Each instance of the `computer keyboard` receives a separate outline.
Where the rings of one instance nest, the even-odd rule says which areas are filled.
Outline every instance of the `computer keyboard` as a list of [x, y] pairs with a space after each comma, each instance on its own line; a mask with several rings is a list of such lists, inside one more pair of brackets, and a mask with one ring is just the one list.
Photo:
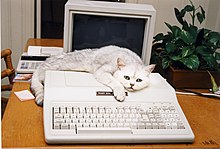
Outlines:
[[168, 102], [159, 102], [127, 103], [113, 104], [112, 102], [94, 103], [95, 102], [89, 103], [76, 102], [72, 103], [54, 103], [52, 107], [51, 117], [52, 117], [51, 129], [51, 133], [57, 136], [67, 136], [71, 135], [75, 137], [83, 137], [79, 135], [83, 135], [90, 136], [95, 135], [100, 135], [111, 136], [113, 137], [123, 135], [127, 135], [134, 138], [139, 139], [145, 135], [152, 135], [152, 139], [156, 136], [166, 141], [164, 137], [168, 139], [170, 136], [178, 138], [178, 135], [188, 135], [190, 130], [186, 129], [186, 123], [182, 116], [179, 112], [174, 103]]
[[176, 130], [179, 129], [186, 129], [183, 122], [175, 107], [172, 103], [148, 103], [146, 104], [128, 105], [124, 104], [119, 106], [115, 105], [116, 106], [103, 104], [95, 105], [91, 105], [86, 106], [83, 104], [63, 105], [59, 105], [53, 107], [53, 122], [52, 126], [53, 130], [72, 130], [72, 132], [76, 134], [89, 133], [116, 133], [143, 134], [142, 130], [153, 129], [169, 130], [172, 129]]

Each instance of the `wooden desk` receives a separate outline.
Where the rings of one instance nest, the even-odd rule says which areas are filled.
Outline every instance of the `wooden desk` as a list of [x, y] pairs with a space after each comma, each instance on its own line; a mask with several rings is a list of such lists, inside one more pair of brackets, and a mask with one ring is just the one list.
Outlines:
[[[26, 89], [30, 89], [30, 83], [15, 83], [2, 121], [2, 146], [5, 148], [13, 147], [20, 148], [26, 147], [37, 148], [59, 148], [63, 147], [68, 148], [130, 148], [220, 148], [220, 100], [201, 97], [197, 96], [183, 95], [177, 95], [178, 100], [188, 120], [195, 135], [195, 139], [194, 143], [190, 144], [119, 144], [121, 145], [113, 144], [89, 145], [47, 145], [44, 140], [43, 119], [43, 108], [36, 105], [34, 101], [28, 101], [22, 102], [15, 96], [13, 92], [22, 90]], [[38, 39], [30, 39], [27, 44], [27, 45], [62, 46], [62, 40]]]

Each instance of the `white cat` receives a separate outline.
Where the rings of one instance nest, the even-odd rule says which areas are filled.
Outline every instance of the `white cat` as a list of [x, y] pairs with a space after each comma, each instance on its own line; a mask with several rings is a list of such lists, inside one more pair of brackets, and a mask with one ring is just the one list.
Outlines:
[[115, 95], [116, 100], [121, 101], [125, 100], [125, 89], [129, 91], [133, 91], [143, 89], [149, 85], [149, 75], [154, 69], [155, 65], [144, 66], [139, 56], [138, 57], [135, 53], [128, 49], [115, 46], [108, 46], [97, 49], [86, 49], [78, 51], [67, 53], [49, 58], [38, 67], [38, 69], [34, 72], [31, 83], [31, 88], [36, 97], [35, 101], [39, 105], [43, 105], [44, 93], [44, 89], [43, 85], [45, 77], [45, 70], [62, 70], [85, 71], [93, 74], [97, 81], [101, 82], [101, 83], [110, 87], [113, 91], [114, 97]]

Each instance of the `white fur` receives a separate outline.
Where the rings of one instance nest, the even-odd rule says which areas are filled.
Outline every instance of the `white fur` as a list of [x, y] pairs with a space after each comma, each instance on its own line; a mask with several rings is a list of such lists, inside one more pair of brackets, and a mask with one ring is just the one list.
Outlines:
[[[34, 72], [31, 83], [31, 88], [36, 97], [36, 102], [39, 106], [43, 104], [44, 92], [43, 85], [45, 77], [45, 70], [64, 70], [81, 71], [85, 71], [93, 74], [97, 81], [101, 82], [101, 83], [110, 87], [113, 91], [116, 100], [121, 101], [125, 100], [125, 93], [124, 89], [127, 89], [129, 91], [133, 91], [143, 89], [149, 85], [149, 75], [152, 71], [154, 69], [155, 65], [144, 66], [141, 60], [135, 53], [128, 49], [115, 46], [108, 46], [97, 49], [86, 49], [69, 53], [64, 53], [61, 55], [49, 58], [39, 66], [37, 70]], [[125, 76], [128, 76], [127, 79], [125, 79]]]

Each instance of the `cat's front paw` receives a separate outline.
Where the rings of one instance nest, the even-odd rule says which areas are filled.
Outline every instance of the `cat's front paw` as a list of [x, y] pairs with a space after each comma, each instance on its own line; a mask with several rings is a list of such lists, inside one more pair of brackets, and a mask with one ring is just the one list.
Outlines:
[[114, 96], [116, 100], [121, 102], [124, 101], [126, 95], [125, 92], [124, 87], [116, 87], [113, 91]]
[[43, 106], [43, 96], [37, 96], [35, 99], [36, 104], [40, 106]]

